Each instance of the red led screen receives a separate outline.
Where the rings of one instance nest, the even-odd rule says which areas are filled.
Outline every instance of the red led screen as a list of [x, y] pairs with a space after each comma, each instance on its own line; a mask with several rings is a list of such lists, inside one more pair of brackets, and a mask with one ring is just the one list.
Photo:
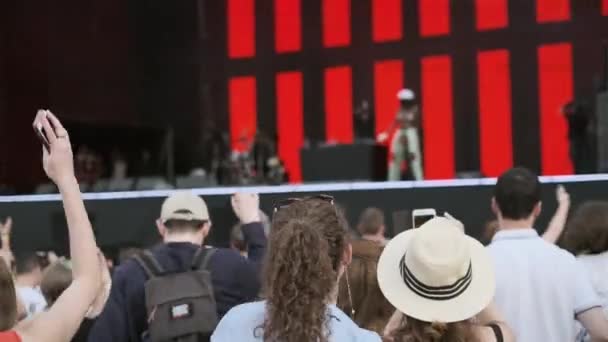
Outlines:
[[480, 148], [481, 173], [485, 176], [498, 176], [513, 165], [511, 118], [511, 86], [509, 53], [506, 49], [478, 52], [478, 86], [479, 108]]
[[350, 45], [351, 37], [351, 0], [323, 0], [322, 6], [323, 28], [323, 43], [324, 47], [333, 47], [346, 46]]
[[476, 28], [480, 31], [505, 28], [509, 25], [508, 5], [507, 0], [475, 0], [476, 16]]
[[455, 173], [454, 160], [454, 138], [452, 104], [452, 71], [451, 58], [447, 56], [430, 56], [422, 58], [421, 67], [422, 78], [421, 85], [422, 126], [424, 134], [424, 175], [426, 179], [446, 179], [454, 177]]
[[329, 142], [342, 143], [353, 143], [353, 116], [352, 93], [352, 72], [350, 66], [339, 66], [325, 69], [325, 111], [326, 133], [326, 139]]
[[566, 120], [561, 113], [562, 107], [573, 98], [572, 49], [570, 43], [560, 43], [540, 46], [538, 50], [540, 121], [541, 153], [541, 163], [542, 173], [547, 175], [572, 174], [572, 166], [569, 157], [568, 129]]
[[230, 79], [228, 92], [231, 145], [233, 150], [240, 151], [245, 151], [256, 132], [257, 120], [256, 110], [257, 105], [256, 96], [256, 81], [254, 77], [248, 76], [243, 76]]
[[373, 41], [376, 42], [397, 41], [402, 39], [402, 0], [372, 0], [372, 33]]
[[253, 57], [255, 54], [255, 14], [254, 10], [255, 0], [227, 0], [228, 44], [228, 56], [231, 58], [240, 58]]
[[302, 146], [304, 138], [303, 125], [303, 114], [302, 73], [294, 71], [278, 73], [276, 77], [277, 120], [278, 148], [279, 156], [284, 163], [289, 176], [290, 183], [301, 182], [302, 179], [300, 161], [300, 150]]

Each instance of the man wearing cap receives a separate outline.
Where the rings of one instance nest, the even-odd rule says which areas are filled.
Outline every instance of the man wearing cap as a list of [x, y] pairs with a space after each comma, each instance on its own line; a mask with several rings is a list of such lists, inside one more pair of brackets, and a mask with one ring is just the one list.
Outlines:
[[423, 180], [422, 160], [420, 148], [420, 142], [417, 125], [418, 113], [418, 106], [414, 92], [409, 89], [402, 89], [397, 93], [397, 97], [400, 102], [400, 107], [397, 113], [394, 121], [388, 129], [377, 136], [378, 142], [382, 143], [388, 140], [390, 132], [396, 129], [392, 137], [390, 145], [390, 158], [388, 176], [388, 181], [397, 181], [402, 179], [403, 164], [406, 163], [407, 167], [406, 179]]
[[[266, 248], [267, 241], [259, 215], [259, 199], [257, 194], [235, 194], [232, 198], [232, 205], [235, 213], [241, 222], [243, 235], [248, 248], [248, 258], [242, 257], [239, 253], [229, 249], [217, 249], [209, 261], [209, 265], [219, 319], [234, 306], [254, 300], [258, 295], [260, 288], [258, 273], [260, 264]], [[211, 227], [211, 221], [207, 207], [202, 198], [190, 192], [177, 192], [165, 200], [162, 206], [160, 218], [156, 222], [158, 230], [163, 239], [163, 243], [151, 249], [153, 256], [166, 272], [184, 272], [190, 269], [196, 252], [202, 247]], [[116, 268], [113, 279], [113, 284], [110, 297], [104, 310], [97, 320], [89, 336], [91, 342], [128, 342], [142, 341], [142, 335], [148, 328], [145, 298], [146, 273], [133, 258]]]

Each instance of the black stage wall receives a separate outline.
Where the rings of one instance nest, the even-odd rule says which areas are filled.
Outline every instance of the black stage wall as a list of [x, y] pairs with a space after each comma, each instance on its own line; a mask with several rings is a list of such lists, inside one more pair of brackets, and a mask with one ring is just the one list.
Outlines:
[[[304, 191], [322, 192], [334, 195], [339, 203], [346, 211], [349, 221], [354, 224], [360, 212], [368, 206], [376, 206], [385, 210], [390, 232], [393, 227], [392, 212], [407, 209], [432, 207], [440, 211], [447, 211], [463, 221], [469, 234], [479, 238], [483, 223], [492, 218], [490, 207], [492, 185], [433, 187], [427, 187], [384, 189], [329, 191], [313, 191], [313, 186], [302, 187]], [[104, 247], [118, 247], [128, 245], [148, 246], [158, 240], [154, 223], [159, 214], [163, 197], [102, 200], [87, 200], [86, 204], [93, 222], [99, 244]], [[6, 202], [9, 198], [0, 198], [0, 215], [1, 220], [10, 214], [15, 220], [13, 245], [16, 250], [31, 249], [53, 249], [61, 251], [67, 247], [67, 233], [61, 205], [59, 201], [31, 202]], [[211, 245], [227, 246], [230, 227], [237, 221], [230, 207], [229, 195], [203, 195], [209, 206], [214, 226], [210, 240]], [[571, 195], [574, 208], [585, 200], [599, 200], [606, 199], [608, 191], [608, 180], [568, 183], [566, 186]], [[537, 226], [541, 228], [545, 227], [556, 207], [554, 192], [556, 184], [544, 184], [543, 189], [543, 213]], [[267, 187], [268, 192], [275, 192], [261, 195], [262, 207], [267, 213], [271, 213], [273, 203], [278, 199], [303, 195], [307, 192], [285, 193], [281, 187]], [[334, 189], [340, 188], [340, 184], [335, 184]]]

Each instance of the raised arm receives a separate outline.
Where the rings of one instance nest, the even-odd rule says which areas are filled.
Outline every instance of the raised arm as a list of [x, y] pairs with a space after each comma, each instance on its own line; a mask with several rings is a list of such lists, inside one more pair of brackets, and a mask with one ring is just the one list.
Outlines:
[[593, 342], [608, 342], [608, 321], [601, 307], [595, 307], [580, 313], [576, 317], [577, 319], [583, 326], [587, 331]]
[[12, 218], [8, 217], [4, 223], [0, 223], [0, 239], [2, 246], [0, 249], [0, 256], [6, 263], [8, 269], [11, 269], [14, 258], [11, 247]]
[[43, 150], [43, 163], [44, 169], [49, 178], [56, 184], [61, 194], [68, 227], [72, 264], [73, 282], [58, 299], [49, 310], [24, 323], [17, 326], [16, 330], [24, 342], [32, 342], [43, 341], [52, 342], [69, 341], [78, 329], [89, 308], [95, 299], [101, 285], [101, 271], [99, 266], [98, 251], [91, 225], [86, 212], [77, 181], [74, 174], [72, 149], [67, 132], [56, 117], [47, 111], [39, 111], [34, 122], [35, 127], [42, 126], [44, 133], [50, 144], [50, 151]]
[[558, 204], [558, 207], [547, 228], [541, 237], [547, 242], [555, 244], [561, 235], [565, 227], [570, 207], [570, 197], [568, 193], [565, 188], [561, 185], [559, 185], [556, 190], [556, 196]]
[[244, 238], [247, 248], [249, 261], [256, 263], [261, 263], [264, 255], [267, 243], [267, 239], [261, 221], [259, 205], [259, 196], [255, 194], [238, 193], [232, 196], [232, 206], [236, 216], [239, 218]]

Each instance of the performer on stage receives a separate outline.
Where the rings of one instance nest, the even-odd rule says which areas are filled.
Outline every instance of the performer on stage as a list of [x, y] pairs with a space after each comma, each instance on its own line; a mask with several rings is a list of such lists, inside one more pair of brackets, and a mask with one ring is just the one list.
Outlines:
[[402, 89], [397, 93], [397, 97], [400, 102], [400, 107], [393, 122], [389, 128], [377, 136], [377, 141], [382, 143], [388, 140], [392, 131], [394, 130], [390, 144], [390, 160], [388, 170], [388, 181], [395, 181], [403, 179], [423, 180], [422, 158], [420, 148], [420, 142], [418, 130], [418, 105], [416, 101], [415, 93], [409, 89]]
[[594, 173], [597, 169], [596, 162], [596, 130], [594, 121], [587, 104], [582, 101], [569, 101], [562, 109], [563, 114], [567, 120], [568, 124], [568, 135], [570, 147], [570, 157], [574, 167], [576, 174]]

